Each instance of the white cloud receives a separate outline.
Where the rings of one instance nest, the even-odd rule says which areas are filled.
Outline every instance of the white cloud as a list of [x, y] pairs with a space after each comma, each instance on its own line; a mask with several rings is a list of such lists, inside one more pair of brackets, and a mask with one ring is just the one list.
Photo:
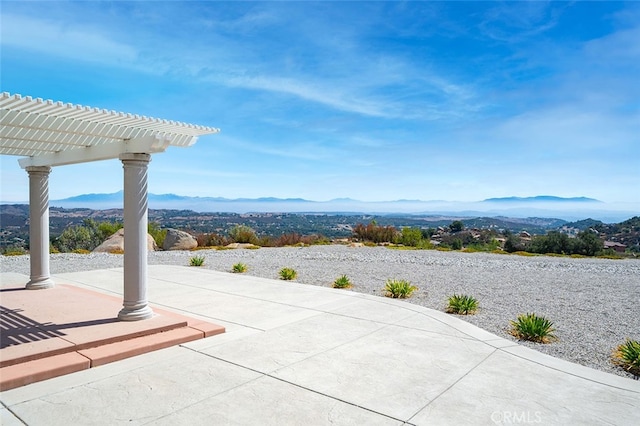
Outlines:
[[316, 83], [311, 84], [289, 78], [271, 77], [236, 77], [228, 80], [230, 85], [239, 87], [262, 90], [291, 95], [306, 100], [322, 104], [339, 110], [361, 114], [376, 117], [392, 117], [397, 116], [392, 111], [386, 110], [383, 104], [366, 99], [359, 99], [351, 94], [341, 92], [335, 89], [322, 88]]
[[485, 18], [479, 25], [480, 29], [489, 37], [498, 40], [512, 43], [538, 36], [556, 26], [560, 15], [567, 6], [566, 4], [558, 4], [542, 1], [529, 1], [527, 2], [514, 2], [500, 3], [485, 12]]

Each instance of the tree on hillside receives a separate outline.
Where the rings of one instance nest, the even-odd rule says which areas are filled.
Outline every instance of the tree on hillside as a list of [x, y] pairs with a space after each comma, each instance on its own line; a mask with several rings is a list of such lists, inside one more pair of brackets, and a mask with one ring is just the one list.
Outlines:
[[122, 228], [122, 223], [105, 221], [103, 222], [97, 222], [90, 218], [83, 220], [83, 224], [66, 228], [58, 238], [54, 239], [53, 245], [59, 252], [70, 252], [78, 250], [84, 250], [91, 251], [101, 244], [110, 236]]
[[403, 245], [408, 246], [415, 247], [419, 246], [422, 239], [422, 231], [418, 228], [403, 227], [401, 233], [400, 241]]
[[454, 233], [463, 231], [464, 229], [464, 224], [462, 221], [458, 220], [454, 221], [449, 225], [449, 227], [450, 231]]
[[509, 232], [505, 241], [504, 246], [504, 250], [509, 253], [512, 253], [518, 251], [524, 251], [524, 245], [521, 238]]
[[581, 232], [577, 236], [577, 240], [574, 249], [574, 253], [581, 254], [589, 256], [594, 256], [600, 251], [604, 248], [603, 242], [594, 231], [586, 230]]
[[571, 244], [567, 235], [558, 231], [550, 231], [544, 236], [537, 236], [532, 239], [528, 251], [543, 254], [547, 253], [564, 254], [571, 254]]

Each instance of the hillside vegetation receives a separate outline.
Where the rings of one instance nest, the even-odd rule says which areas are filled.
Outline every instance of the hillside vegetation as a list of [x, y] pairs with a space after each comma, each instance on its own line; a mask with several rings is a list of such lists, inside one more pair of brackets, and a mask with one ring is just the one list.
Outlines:
[[[275, 246], [323, 243], [338, 239], [378, 244], [382, 243], [422, 248], [460, 249], [489, 251], [496, 250], [591, 255], [603, 252], [602, 241], [613, 241], [627, 246], [627, 251], [640, 252], [640, 217], [634, 217], [617, 224], [608, 224], [592, 219], [569, 223], [560, 219], [547, 218], [468, 217], [368, 215], [269, 213], [238, 214], [232, 213], [200, 213], [188, 210], [149, 210], [150, 232], [157, 238], [162, 238], [162, 229], [172, 228], [184, 230], [197, 237], [200, 246], [219, 246], [234, 242], [248, 242], [262, 246]], [[86, 209], [67, 209], [52, 207], [50, 211], [50, 233], [53, 248], [60, 251], [91, 250], [122, 225], [123, 209], [98, 210]], [[0, 205], [0, 243], [3, 253], [28, 250], [28, 205]]]

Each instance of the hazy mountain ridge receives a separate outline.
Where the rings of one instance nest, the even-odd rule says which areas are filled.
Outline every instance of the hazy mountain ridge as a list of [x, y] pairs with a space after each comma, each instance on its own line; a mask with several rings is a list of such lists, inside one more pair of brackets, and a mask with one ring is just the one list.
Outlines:
[[585, 197], [568, 197], [570, 198], [545, 195], [529, 197], [514, 197], [491, 198], [483, 200], [485, 202], [553, 202], [569, 202], [602, 203], [602, 201], [596, 199]]
[[[366, 203], [444, 203], [449, 202], [444, 200], [431, 200], [407, 199], [372, 201], [363, 201], [347, 197], [341, 198], [336, 198], [326, 201], [321, 201], [309, 200], [302, 198], [284, 198], [270, 197], [248, 198], [235, 198], [215, 197], [183, 196], [171, 193], [161, 194], [156, 194], [150, 193], [149, 198], [157, 201], [166, 200], [184, 200], [235, 202], [243, 201], [252, 202], [296, 202], [319, 203], [345, 202]], [[526, 197], [515, 197], [517, 196], [484, 199], [476, 202], [499, 202], [503, 203], [518, 202], [589, 202], [602, 203], [602, 201], [596, 199], [585, 197], [562, 197], [546, 195]], [[123, 191], [119, 191], [114, 193], [98, 193], [84, 194], [54, 201], [63, 203], [70, 202], [95, 202], [117, 200], [123, 198]]]
[[[636, 205], [612, 205], [589, 197], [572, 197], [568, 198], [546, 195], [530, 197], [515, 197], [493, 198], [470, 202], [438, 200], [416, 200], [402, 199], [390, 201], [363, 201], [350, 198], [337, 198], [326, 201], [316, 201], [299, 198], [282, 198], [272, 197], [250, 198], [196, 197], [173, 194], [157, 194], [149, 193], [149, 208], [156, 209], [189, 210], [200, 212], [264, 213], [273, 212], [316, 214], [339, 214], [414, 215], [476, 217], [496, 217], [525, 218], [536, 217], [545, 218], [560, 218], [567, 221], [575, 221], [592, 218], [609, 223], [615, 223], [640, 214], [640, 203]], [[85, 194], [58, 200], [49, 201], [51, 206], [66, 208], [89, 208], [98, 210], [123, 207], [123, 191], [106, 194]]]

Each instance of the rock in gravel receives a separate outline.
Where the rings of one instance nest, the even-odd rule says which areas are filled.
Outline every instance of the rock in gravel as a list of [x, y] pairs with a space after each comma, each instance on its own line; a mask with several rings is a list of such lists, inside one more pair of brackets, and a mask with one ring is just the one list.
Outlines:
[[[93, 250], [94, 253], [111, 253], [120, 252], [124, 251], [124, 229], [122, 228], [115, 233], [109, 237], [100, 245]], [[147, 234], [147, 241], [148, 251], [155, 251], [159, 249], [155, 241], [151, 235]]]
[[193, 249], [197, 247], [197, 240], [193, 236], [186, 232], [174, 229], [168, 229], [162, 246], [163, 250], [169, 251], [172, 250], [189, 250]]

